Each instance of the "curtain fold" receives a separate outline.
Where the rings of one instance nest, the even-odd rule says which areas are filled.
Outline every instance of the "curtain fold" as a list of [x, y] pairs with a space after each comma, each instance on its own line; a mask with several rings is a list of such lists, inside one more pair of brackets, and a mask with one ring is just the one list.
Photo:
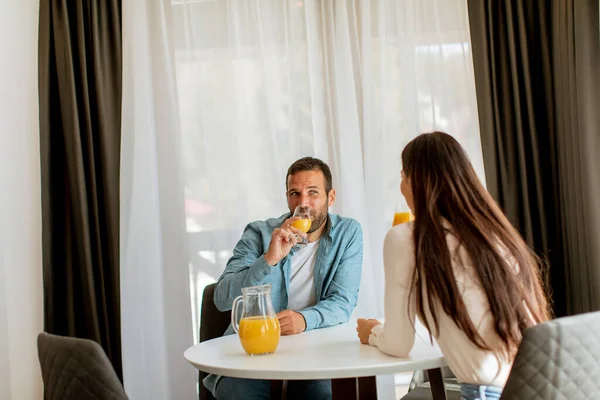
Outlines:
[[600, 309], [600, 299], [600, 261], [597, 246], [600, 221], [598, 211], [592, 204], [600, 189], [599, 168], [597, 156], [599, 141], [600, 75], [598, 71], [600, 47], [598, 36], [598, 0], [547, 2], [532, 2], [467, 0], [468, 6], [482, 145], [488, 189], [531, 246], [547, 260], [555, 314], [559, 316]]
[[600, 79], [600, 22], [598, 18], [600, 6], [599, 0], [570, 0], [552, 3], [553, 53], [558, 158], [559, 162], [559, 188], [562, 202], [563, 244], [565, 251], [567, 310], [571, 314], [600, 310], [600, 223], [600, 209], [597, 205], [600, 194]]
[[192, 322], [188, 273], [187, 236], [185, 230], [183, 190], [181, 179], [181, 153], [170, 20], [170, 4], [164, 1], [148, 0], [123, 0], [123, 109], [121, 159], [121, 248], [121, 301], [124, 385], [130, 399], [192, 399], [196, 397], [197, 372], [183, 357], [184, 350], [193, 345]]
[[45, 331], [52, 333], [93, 339], [101, 344], [121, 378], [120, 300], [119, 273], [119, 170], [121, 114], [121, 5], [119, 0], [93, 0], [72, 2], [64, 0], [40, 0], [39, 39], [40, 145], [41, 155]]
[[0, 64], [0, 399], [43, 399], [43, 387], [36, 345], [37, 335], [43, 328], [42, 273], [42, 231], [40, 174], [37, 73], [38, 25], [39, 5], [37, 0], [0, 2], [0, 53], [2, 57]]

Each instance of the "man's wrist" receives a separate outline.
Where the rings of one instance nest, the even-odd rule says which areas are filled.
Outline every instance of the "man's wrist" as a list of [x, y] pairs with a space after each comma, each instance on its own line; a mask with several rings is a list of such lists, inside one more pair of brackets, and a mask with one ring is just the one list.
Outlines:
[[304, 319], [304, 315], [300, 313], [301, 316], [304, 322], [304, 327], [302, 331], [302, 332], [306, 331], [307, 327], [307, 323], [305, 317]]
[[302, 332], [306, 331], [307, 327], [307, 324], [306, 319], [302, 313], [300, 312], [295, 312], [297, 313], [301, 316], [304, 322], [304, 326], [305, 325], [302, 331], [300, 332]]
[[275, 261], [267, 254], [269, 253], [265, 253], [263, 256], [266, 263], [268, 265], [272, 267], [276, 266], [277, 265], [279, 261]]

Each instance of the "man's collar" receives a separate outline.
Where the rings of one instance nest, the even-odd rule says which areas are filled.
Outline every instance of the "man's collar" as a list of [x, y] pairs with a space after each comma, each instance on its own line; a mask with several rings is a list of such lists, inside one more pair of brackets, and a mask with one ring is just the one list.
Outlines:
[[337, 219], [332, 214], [328, 213], [328, 216], [325, 229], [323, 233], [323, 234], [327, 234], [330, 237], [337, 224]]

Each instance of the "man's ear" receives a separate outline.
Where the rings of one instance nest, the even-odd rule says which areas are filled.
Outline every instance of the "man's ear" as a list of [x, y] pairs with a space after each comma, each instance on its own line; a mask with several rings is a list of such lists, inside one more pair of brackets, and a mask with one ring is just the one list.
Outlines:
[[335, 189], [331, 189], [328, 194], [328, 206], [330, 207], [335, 203], [336, 193]]

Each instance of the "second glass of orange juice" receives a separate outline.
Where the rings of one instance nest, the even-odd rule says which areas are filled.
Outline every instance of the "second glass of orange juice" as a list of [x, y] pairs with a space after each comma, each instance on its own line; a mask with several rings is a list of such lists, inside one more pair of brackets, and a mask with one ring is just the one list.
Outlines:
[[394, 226], [414, 220], [414, 216], [413, 215], [407, 206], [403, 204], [396, 204], [394, 217], [392, 226], [393, 225]]

